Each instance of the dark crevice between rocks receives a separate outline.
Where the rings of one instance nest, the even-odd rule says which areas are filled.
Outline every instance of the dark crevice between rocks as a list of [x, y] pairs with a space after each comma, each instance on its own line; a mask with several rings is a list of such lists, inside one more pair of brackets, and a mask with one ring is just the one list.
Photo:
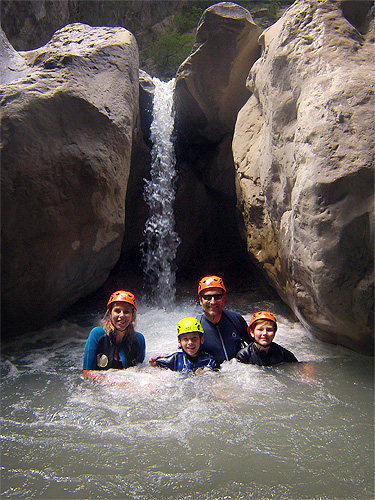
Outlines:
[[364, 0], [360, 1], [356, 0], [346, 0], [342, 1], [340, 6], [344, 17], [363, 35], [368, 33], [371, 25], [371, 21], [375, 20], [374, 19], [375, 13], [374, 0]]

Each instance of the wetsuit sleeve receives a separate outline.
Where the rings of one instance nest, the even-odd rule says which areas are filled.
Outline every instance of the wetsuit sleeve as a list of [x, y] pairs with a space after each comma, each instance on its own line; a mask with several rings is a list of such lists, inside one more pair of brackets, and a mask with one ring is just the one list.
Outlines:
[[145, 338], [144, 337], [141, 333], [137, 332], [137, 338], [139, 346], [139, 353], [137, 359], [137, 363], [141, 363], [144, 361], [146, 348]]
[[287, 362], [298, 362], [297, 358], [295, 356], [292, 352], [284, 348], [284, 361]]
[[238, 362], [249, 364], [250, 362], [250, 357], [248, 348], [247, 347], [242, 349], [237, 353], [236, 358]]
[[104, 331], [102, 328], [96, 327], [90, 333], [85, 346], [84, 355], [83, 370], [94, 370], [98, 369], [97, 364], [98, 345], [99, 341], [103, 335]]
[[219, 371], [219, 370], [221, 367], [219, 362], [214, 358], [213, 357], [208, 367], [214, 371]]
[[173, 371], [177, 371], [176, 368], [176, 357], [178, 353], [174, 353], [170, 355], [163, 358], [158, 358], [156, 361], [157, 365], [163, 368], [169, 369]]

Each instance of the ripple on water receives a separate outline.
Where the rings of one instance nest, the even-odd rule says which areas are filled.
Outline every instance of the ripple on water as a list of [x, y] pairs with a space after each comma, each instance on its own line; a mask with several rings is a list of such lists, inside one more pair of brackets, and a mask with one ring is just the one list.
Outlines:
[[[123, 387], [97, 386], [82, 379], [81, 370], [84, 345], [90, 329], [65, 322], [52, 328], [27, 336], [27, 340], [5, 343], [2, 354], [2, 494], [7, 497], [24, 498], [87, 498], [182, 499], [289, 499], [368, 499], [373, 498], [373, 391], [373, 361], [344, 349], [321, 343], [309, 337], [300, 324], [289, 321], [280, 311], [277, 340], [295, 353], [304, 363], [267, 368], [239, 364], [235, 360], [224, 363], [221, 372], [189, 376], [150, 367], [145, 363], [142, 367], [108, 373], [110, 380], [126, 383]], [[146, 335], [147, 359], [154, 354], [173, 352], [177, 347], [175, 328], [181, 318], [199, 313], [199, 307], [188, 304], [169, 312], [139, 306], [138, 329]], [[251, 308], [244, 316], [249, 320]]]

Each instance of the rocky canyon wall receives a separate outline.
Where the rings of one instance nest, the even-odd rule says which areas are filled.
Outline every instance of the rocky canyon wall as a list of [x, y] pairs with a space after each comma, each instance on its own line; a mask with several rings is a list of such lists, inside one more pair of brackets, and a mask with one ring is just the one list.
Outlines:
[[2, 35], [1, 92], [1, 159], [2, 175], [1, 194], [2, 216], [2, 330], [17, 332], [43, 326], [80, 298], [96, 290], [105, 280], [119, 257], [124, 233], [126, 192], [130, 166], [132, 138], [138, 112], [138, 50], [134, 35], [122, 28], [93, 28], [87, 25], [74, 24], [57, 31], [48, 44], [31, 52], [16, 53]]
[[283, 298], [295, 312], [301, 321], [322, 340], [345, 345], [365, 353], [372, 353], [374, 328], [373, 264], [374, 192], [374, 115], [375, 103], [374, 32], [371, 20], [362, 17], [362, 33], [344, 16], [341, 3], [300, 1], [293, 4], [277, 23], [263, 33], [260, 38], [262, 56], [252, 68], [246, 85], [253, 94], [238, 115], [233, 142], [239, 208], [243, 215], [245, 235], [249, 253], [255, 257]]
[[[374, 84], [375, 80], [373, 60], [374, 34], [370, 2], [296, 1], [275, 24], [263, 33], [247, 10], [228, 1], [207, 8], [198, 27], [195, 46], [176, 74], [175, 109], [179, 177], [175, 205], [177, 231], [182, 241], [178, 254], [179, 263], [208, 265], [215, 249], [219, 248], [227, 265], [255, 262], [303, 323], [321, 339], [371, 354], [373, 347]], [[85, 24], [71, 24], [58, 31], [45, 46], [26, 52], [16, 52], [3, 35], [1, 47], [2, 165], [2, 297], [3, 327], [27, 330], [43, 326], [75, 301], [100, 287], [121, 255], [139, 246], [147, 210], [142, 198], [143, 178], [147, 177], [150, 161], [148, 136], [152, 84], [146, 73], [139, 78], [138, 47], [134, 36], [124, 28], [93, 28]], [[23, 300], [25, 317], [20, 319], [17, 306]]]

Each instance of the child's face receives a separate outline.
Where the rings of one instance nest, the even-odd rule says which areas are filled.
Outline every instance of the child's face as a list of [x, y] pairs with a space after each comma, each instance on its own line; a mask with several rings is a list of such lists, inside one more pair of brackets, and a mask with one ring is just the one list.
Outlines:
[[191, 356], [195, 357], [196, 356], [203, 341], [203, 334], [202, 336], [197, 332], [192, 332], [183, 334], [178, 337], [178, 344], [185, 352]]
[[263, 320], [256, 324], [254, 330], [251, 332], [256, 342], [262, 347], [267, 347], [273, 340], [275, 336], [275, 330], [273, 322], [269, 320]]

